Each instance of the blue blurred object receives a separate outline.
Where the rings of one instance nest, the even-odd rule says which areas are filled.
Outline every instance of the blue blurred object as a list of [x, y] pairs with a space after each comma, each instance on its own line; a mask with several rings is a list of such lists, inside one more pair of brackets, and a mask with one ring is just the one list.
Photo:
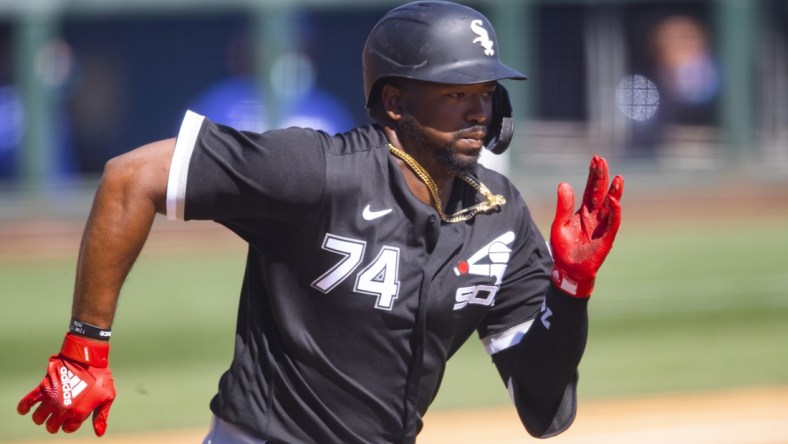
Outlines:
[[[189, 109], [207, 117], [212, 121], [245, 131], [262, 132], [269, 129], [264, 96], [251, 77], [233, 76], [220, 81], [209, 87], [189, 105]], [[282, 116], [274, 127], [300, 126], [323, 130], [331, 134], [348, 130], [353, 127], [354, 121], [345, 106], [331, 94], [313, 86], [303, 93], [284, 97]]]

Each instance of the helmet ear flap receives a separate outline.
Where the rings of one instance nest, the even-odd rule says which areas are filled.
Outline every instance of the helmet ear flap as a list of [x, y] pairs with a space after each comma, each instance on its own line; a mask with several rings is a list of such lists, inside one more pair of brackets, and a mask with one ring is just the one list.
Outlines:
[[493, 110], [492, 121], [487, 139], [485, 142], [485, 147], [495, 154], [500, 154], [506, 151], [513, 137], [514, 131], [514, 121], [512, 115], [512, 107], [510, 98], [508, 92], [504, 86], [499, 83], [493, 95]]

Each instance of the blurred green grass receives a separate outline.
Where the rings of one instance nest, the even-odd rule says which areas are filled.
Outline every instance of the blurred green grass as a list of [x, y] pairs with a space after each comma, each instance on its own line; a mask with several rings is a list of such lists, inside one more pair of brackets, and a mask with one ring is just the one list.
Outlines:
[[[601, 271], [590, 307], [591, 326], [588, 346], [581, 367], [580, 395], [581, 399], [765, 385], [788, 384], [788, 286], [788, 228], [783, 219], [775, 219], [622, 228], [614, 249]], [[112, 366], [119, 394], [110, 417], [110, 433], [185, 427], [207, 427], [210, 414], [206, 406], [231, 355], [237, 297], [244, 259], [243, 251], [206, 253], [145, 253], [138, 261], [123, 292], [114, 328]], [[0, 441], [45, 437], [48, 433], [14, 412], [17, 400], [40, 381], [49, 354], [57, 351], [69, 319], [74, 260], [39, 260], [19, 263], [0, 262], [0, 293], [4, 304], [0, 314], [0, 405], [5, 406]], [[433, 410], [501, 405], [509, 402], [504, 386], [478, 341], [472, 339], [451, 361]], [[77, 435], [92, 434], [87, 424]]]

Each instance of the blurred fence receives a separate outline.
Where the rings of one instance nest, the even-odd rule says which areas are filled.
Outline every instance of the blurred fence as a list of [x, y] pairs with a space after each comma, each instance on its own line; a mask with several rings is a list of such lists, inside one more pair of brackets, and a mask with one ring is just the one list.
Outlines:
[[[150, 141], [174, 136], [186, 108], [244, 129], [258, 130], [296, 123], [340, 131], [368, 121], [363, 105], [360, 53], [367, 34], [379, 17], [398, 2], [349, 0], [222, 0], [135, 1], [83, 0], [0, 0], [0, 201], [0, 219], [28, 215], [65, 215], [76, 205], [81, 216], [102, 168], [107, 159]], [[517, 139], [499, 167], [507, 169], [515, 182], [537, 193], [551, 189], [557, 178], [581, 181], [586, 160], [593, 152], [605, 155], [632, 178], [627, 183], [645, 190], [657, 185], [702, 183], [711, 187], [737, 170], [739, 179], [783, 181], [788, 177], [788, 2], [783, 0], [581, 1], [557, 0], [491, 0], [466, 2], [484, 12], [496, 26], [502, 59], [530, 76], [528, 82], [507, 82], [515, 107]]]

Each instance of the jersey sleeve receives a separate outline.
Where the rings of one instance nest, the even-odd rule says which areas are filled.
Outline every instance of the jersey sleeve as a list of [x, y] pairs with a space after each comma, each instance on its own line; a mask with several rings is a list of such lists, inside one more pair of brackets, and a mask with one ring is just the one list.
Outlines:
[[327, 136], [314, 130], [294, 128], [257, 133], [239, 131], [213, 122], [189, 110], [182, 122], [169, 172], [167, 195], [167, 218], [174, 220], [222, 220], [252, 218], [269, 218], [286, 221], [306, 217], [321, 200], [325, 182], [325, 154], [322, 144]]
[[508, 267], [496, 295], [495, 301], [478, 330], [479, 335], [488, 354], [492, 355], [518, 341], [528, 329], [541, 306], [550, 283], [549, 272], [552, 266], [552, 259], [543, 236], [531, 218], [528, 208], [523, 204], [522, 210], [518, 216], [520, 222]]

